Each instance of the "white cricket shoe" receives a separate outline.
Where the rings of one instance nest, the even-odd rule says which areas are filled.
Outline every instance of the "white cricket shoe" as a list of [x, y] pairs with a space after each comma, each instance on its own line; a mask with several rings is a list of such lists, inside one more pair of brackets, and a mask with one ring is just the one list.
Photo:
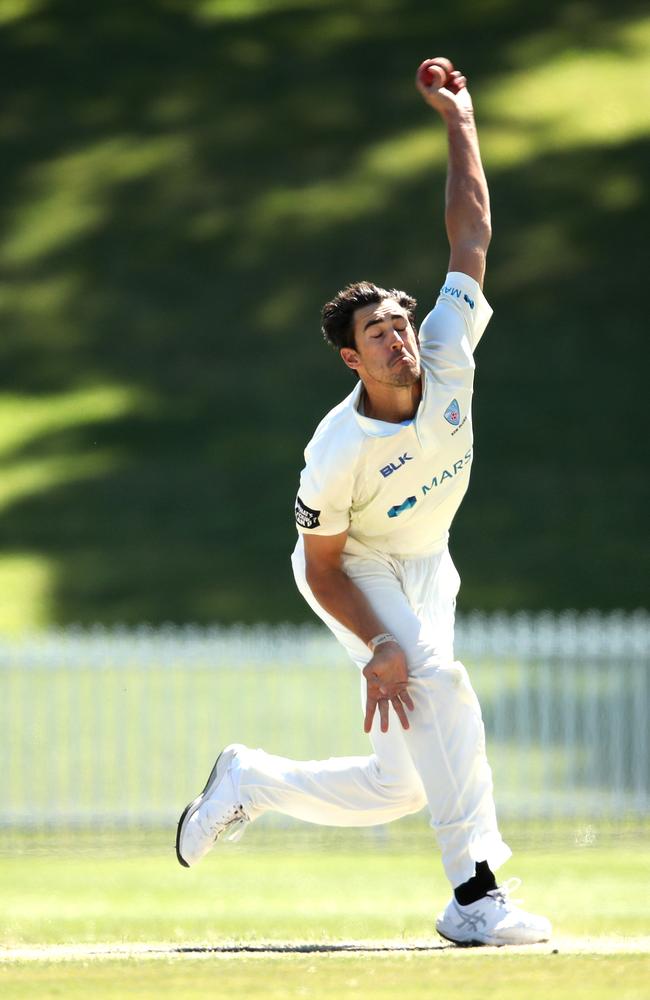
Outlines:
[[509, 895], [520, 886], [520, 879], [511, 878], [501, 886], [488, 892], [484, 897], [469, 905], [460, 905], [454, 897], [436, 921], [436, 929], [442, 937], [459, 945], [520, 945], [537, 943], [549, 940], [551, 933], [551, 923], [544, 917], [531, 914], [518, 907]]
[[177, 830], [176, 851], [179, 863], [186, 868], [194, 865], [211, 850], [218, 839], [238, 840], [243, 834], [249, 819], [239, 799], [239, 783], [237, 775], [237, 754], [246, 748], [238, 744], [231, 744], [224, 749], [217, 759], [206, 784], [200, 795], [187, 805], [180, 817]]

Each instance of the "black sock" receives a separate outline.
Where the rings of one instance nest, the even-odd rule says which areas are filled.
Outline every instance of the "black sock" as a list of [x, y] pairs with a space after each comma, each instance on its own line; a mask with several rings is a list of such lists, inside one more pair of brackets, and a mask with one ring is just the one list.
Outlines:
[[497, 888], [497, 884], [495, 878], [486, 861], [482, 861], [475, 864], [475, 875], [467, 881], [455, 888], [454, 893], [457, 902], [461, 905], [469, 905], [484, 896], [490, 891]]

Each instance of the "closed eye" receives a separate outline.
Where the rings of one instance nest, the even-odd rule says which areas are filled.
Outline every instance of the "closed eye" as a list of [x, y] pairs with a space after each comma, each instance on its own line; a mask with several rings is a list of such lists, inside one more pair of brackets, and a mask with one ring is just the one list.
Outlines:
[[407, 329], [408, 323], [407, 318], [398, 313], [395, 313], [390, 316], [382, 316], [371, 318], [366, 322], [363, 328], [364, 333], [370, 328], [374, 326], [379, 326], [383, 324], [392, 322], [394, 327], [398, 332], [402, 332]]

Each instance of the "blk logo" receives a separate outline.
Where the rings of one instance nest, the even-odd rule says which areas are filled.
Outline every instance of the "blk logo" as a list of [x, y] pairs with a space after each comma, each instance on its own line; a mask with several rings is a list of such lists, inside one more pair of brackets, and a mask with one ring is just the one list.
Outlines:
[[405, 453], [399, 457], [396, 463], [392, 462], [380, 469], [381, 475], [385, 478], [389, 477], [394, 472], [403, 467], [406, 462], [412, 460], [412, 456], [410, 456], [406, 453]]

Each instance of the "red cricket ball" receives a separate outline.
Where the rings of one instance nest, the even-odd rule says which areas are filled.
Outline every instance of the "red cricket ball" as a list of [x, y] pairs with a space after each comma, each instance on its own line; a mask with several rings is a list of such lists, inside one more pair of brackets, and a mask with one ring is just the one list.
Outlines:
[[426, 86], [431, 86], [434, 79], [439, 76], [435, 68], [441, 69], [444, 76], [439, 86], [445, 86], [448, 80], [450, 74], [454, 68], [452, 62], [448, 59], [444, 57], [437, 57], [426, 59], [420, 66], [418, 70], [418, 79]]

